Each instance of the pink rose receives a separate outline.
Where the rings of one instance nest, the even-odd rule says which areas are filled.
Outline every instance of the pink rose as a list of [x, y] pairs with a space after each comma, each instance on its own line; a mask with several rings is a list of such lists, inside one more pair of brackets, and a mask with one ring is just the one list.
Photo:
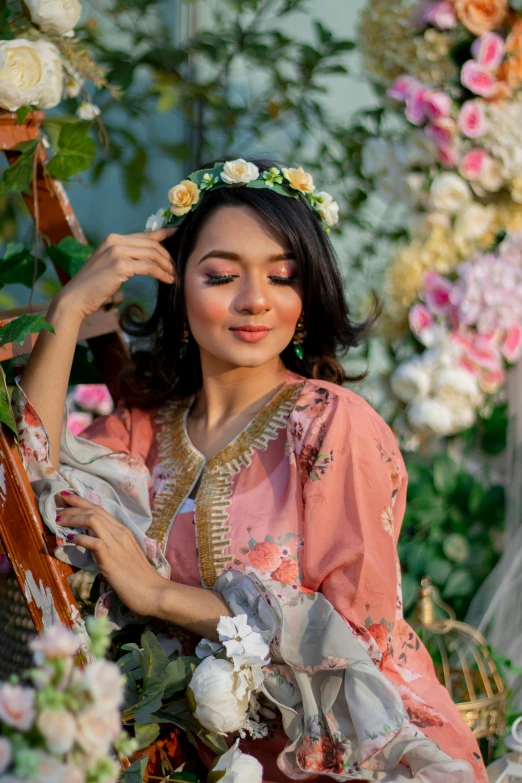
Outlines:
[[34, 705], [34, 699], [35, 693], [31, 688], [5, 683], [0, 688], [0, 719], [9, 726], [24, 732], [28, 731], [32, 726], [36, 715]]
[[502, 353], [508, 362], [513, 363], [517, 362], [520, 358], [522, 354], [522, 327], [517, 325], [512, 327], [507, 333], [501, 346]]
[[427, 124], [425, 130], [427, 136], [438, 147], [447, 149], [454, 146], [454, 139], [457, 128], [455, 121], [449, 117], [442, 117]]
[[387, 91], [388, 96], [400, 102], [404, 102], [414, 89], [420, 86], [418, 80], [413, 77], [406, 75], [404, 75], [397, 78], [391, 87]]
[[425, 305], [419, 303], [412, 307], [409, 313], [409, 322], [411, 330], [416, 336], [420, 335], [423, 330], [433, 325], [433, 318], [431, 314], [428, 310]]
[[479, 335], [477, 335], [473, 345], [467, 350], [468, 357], [480, 367], [487, 370], [496, 371], [501, 368], [501, 360], [497, 346], [490, 340]]
[[461, 131], [464, 135], [470, 138], [477, 138], [481, 136], [486, 132], [487, 126], [485, 111], [481, 102], [477, 100], [468, 100], [462, 105], [458, 120], [458, 124]]
[[449, 168], [454, 168], [457, 163], [459, 154], [458, 149], [456, 145], [447, 145], [438, 147], [437, 152], [437, 156], [438, 160], [444, 167]]
[[101, 415], [105, 415], [111, 413], [114, 407], [112, 398], [106, 385], [102, 384], [79, 384], [76, 388], [73, 394], [73, 400], [80, 406], [86, 410], [95, 412]]
[[453, 306], [450, 300], [450, 295], [453, 285], [449, 279], [442, 276], [431, 270], [425, 273], [423, 280], [424, 292], [424, 298], [430, 312], [434, 314], [445, 315], [450, 312]]
[[479, 380], [479, 385], [482, 391], [489, 394], [492, 394], [498, 391], [501, 386], [505, 384], [506, 376], [505, 372], [502, 368], [497, 370], [488, 371], [481, 376]]
[[459, 172], [465, 179], [472, 180], [479, 180], [485, 168], [486, 163], [490, 156], [483, 148], [476, 148], [467, 153], [462, 160], [459, 167]]
[[59, 623], [56, 623], [45, 630], [41, 636], [33, 638], [29, 642], [29, 647], [32, 652], [50, 659], [61, 658], [68, 658], [72, 656], [77, 652], [79, 644], [78, 638], [69, 630]]
[[426, 111], [425, 96], [428, 91], [422, 85], [413, 89], [406, 97], [406, 102], [405, 115], [408, 121], [414, 125], [419, 126], [425, 122], [427, 117]]
[[423, 15], [423, 21], [436, 27], [442, 30], [447, 30], [455, 28], [457, 24], [457, 18], [454, 6], [451, 0], [441, 0], [430, 5]]
[[489, 70], [480, 65], [472, 59], [464, 63], [461, 72], [461, 82], [467, 89], [476, 94], [486, 97], [490, 96], [494, 92], [495, 86], [495, 80]]
[[449, 95], [443, 91], [439, 90], [427, 90], [424, 94], [423, 98], [426, 116], [431, 120], [437, 120], [443, 117], [448, 117], [451, 113], [452, 101]]
[[68, 427], [70, 432], [74, 435], [79, 435], [93, 422], [93, 416], [91, 413], [83, 412], [73, 411], [69, 413], [68, 420]]
[[494, 70], [499, 66], [503, 58], [505, 51], [505, 43], [502, 37], [496, 33], [492, 32], [488, 32], [476, 39], [472, 46], [472, 53], [477, 63], [487, 70]]

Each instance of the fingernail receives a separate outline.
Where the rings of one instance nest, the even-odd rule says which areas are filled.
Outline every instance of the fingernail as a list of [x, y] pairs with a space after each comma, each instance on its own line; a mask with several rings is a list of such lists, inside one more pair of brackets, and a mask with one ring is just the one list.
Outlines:
[[72, 496], [72, 493], [67, 491], [62, 491], [61, 494], [67, 496]]
[[55, 521], [59, 521], [62, 517], [61, 515], [57, 515], [55, 519]]
[[67, 534], [66, 538], [67, 538], [68, 541], [70, 541], [74, 539], [75, 534]]

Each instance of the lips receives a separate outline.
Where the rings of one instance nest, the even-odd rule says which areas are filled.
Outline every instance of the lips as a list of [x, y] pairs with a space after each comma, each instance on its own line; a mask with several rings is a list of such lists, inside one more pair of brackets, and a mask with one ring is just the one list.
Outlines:
[[270, 331], [270, 328], [262, 325], [241, 325], [243, 326], [231, 328], [231, 331], [240, 339], [247, 342], [257, 342], [265, 338]]

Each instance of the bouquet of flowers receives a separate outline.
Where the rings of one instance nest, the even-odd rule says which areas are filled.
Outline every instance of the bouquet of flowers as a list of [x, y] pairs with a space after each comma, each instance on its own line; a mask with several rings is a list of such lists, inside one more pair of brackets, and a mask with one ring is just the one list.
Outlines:
[[[424, 359], [417, 358], [399, 369], [392, 384], [400, 399], [408, 404], [407, 416], [410, 429], [441, 435], [456, 433], [471, 424], [486, 395], [503, 389], [505, 376], [503, 360], [514, 363], [520, 356], [518, 341], [522, 301], [517, 243], [522, 227], [522, 4], [517, 0], [400, 0], [391, 4], [385, 0], [370, 0], [362, 16], [360, 42], [365, 64], [380, 94], [383, 109], [400, 120], [387, 134], [367, 140], [362, 152], [362, 171], [382, 199], [403, 205], [398, 218], [404, 239], [396, 248], [386, 273], [387, 316], [396, 336], [405, 336], [409, 327], [428, 349]], [[458, 397], [451, 416], [438, 405], [442, 398]], [[451, 376], [445, 372], [436, 389], [433, 381], [442, 366], [459, 370]], [[420, 385], [416, 392], [407, 384], [416, 372]], [[433, 300], [444, 291], [448, 294], [446, 303]], [[496, 251], [505, 234], [514, 238]], [[503, 305], [506, 315], [498, 318]]]
[[0, 780], [4, 783], [23, 783], [30, 780], [40, 783], [115, 783], [121, 771], [112, 749], [125, 755], [134, 749], [134, 744], [123, 730], [120, 714], [125, 680], [116, 664], [101, 659], [107, 649], [108, 638], [103, 621], [90, 618], [88, 622], [92, 660], [81, 669], [80, 663], [85, 661], [84, 655], [78, 653], [79, 637], [59, 625], [52, 626], [40, 637], [32, 640], [29, 645], [34, 654], [34, 666], [27, 674], [27, 684], [22, 684], [16, 677], [0, 686]]

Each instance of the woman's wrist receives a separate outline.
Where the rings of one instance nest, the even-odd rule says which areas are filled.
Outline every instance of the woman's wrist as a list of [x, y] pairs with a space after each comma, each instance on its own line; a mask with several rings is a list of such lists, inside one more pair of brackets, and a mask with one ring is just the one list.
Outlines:
[[66, 323], [74, 328], [79, 329], [85, 317], [75, 300], [75, 296], [69, 295], [64, 289], [54, 297], [50, 305], [46, 315], [46, 319], [55, 326]]

